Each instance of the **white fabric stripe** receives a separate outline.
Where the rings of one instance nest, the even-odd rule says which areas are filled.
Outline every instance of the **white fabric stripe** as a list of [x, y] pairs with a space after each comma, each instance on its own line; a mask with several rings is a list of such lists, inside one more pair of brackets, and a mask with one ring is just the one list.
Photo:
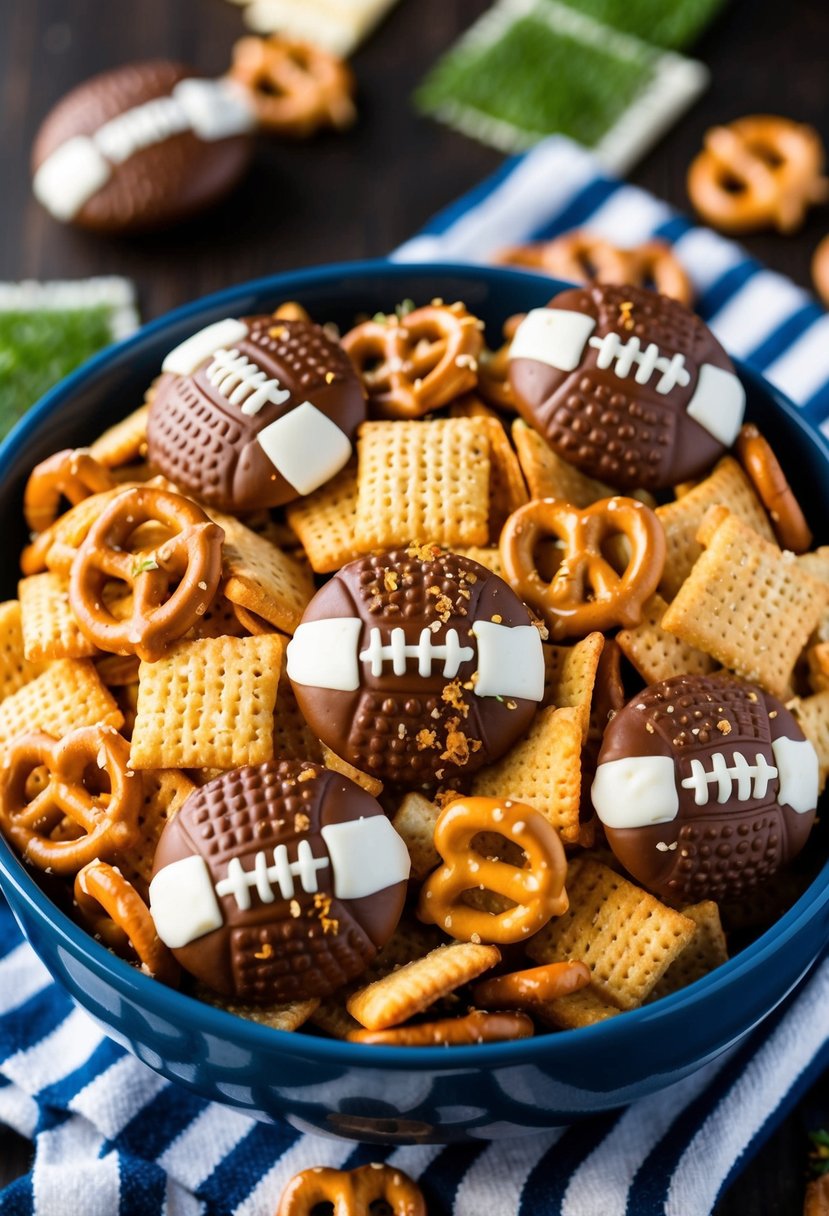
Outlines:
[[665, 1206], [666, 1216], [704, 1216], [711, 1210], [725, 1176], [801, 1073], [826, 1041], [826, 1010], [829, 1003], [829, 962], [825, 962], [797, 999], [793, 1008], [762, 1045], [735, 1083], [707, 1118], [689, 1143], [673, 1174]]
[[29, 1048], [21, 1050], [5, 1060], [2, 1065], [4, 1074], [28, 1092], [34, 1094], [57, 1082], [81, 1066], [101, 1043], [103, 1036], [85, 1012], [74, 1008], [54, 1031]]
[[216, 1104], [211, 1104], [194, 1119], [158, 1159], [158, 1164], [181, 1184], [193, 1190], [209, 1177], [222, 1160], [250, 1131], [254, 1124], [250, 1117]]
[[0, 1123], [17, 1131], [19, 1135], [29, 1139], [33, 1137], [39, 1116], [39, 1108], [35, 1100], [16, 1085], [7, 1085], [0, 1088]]
[[829, 314], [812, 324], [800, 338], [794, 343], [765, 370], [766, 377], [799, 404], [804, 403], [829, 380]]
[[453, 1216], [501, 1216], [518, 1211], [522, 1192], [528, 1176], [538, 1162], [563, 1133], [563, 1128], [552, 1133], [491, 1143], [477, 1159], [464, 1176], [457, 1190]]
[[684, 267], [690, 275], [697, 293], [704, 293], [720, 278], [730, 270], [745, 260], [747, 255], [740, 247], [708, 229], [700, 228], [693, 228], [681, 236], [674, 244], [674, 251]]
[[709, 322], [709, 326], [731, 355], [744, 359], [777, 328], [809, 301], [808, 294], [780, 275], [766, 270], [756, 272], [726, 303]]
[[402, 1146], [391, 1153], [387, 1159], [387, 1163], [404, 1171], [414, 1178], [419, 1178], [432, 1163], [444, 1150], [451, 1152], [445, 1145], [426, 1145]]
[[629, 247], [651, 238], [655, 230], [671, 218], [673, 213], [668, 205], [636, 187], [624, 186], [607, 199], [585, 222], [585, 228], [589, 231], [600, 235], [622, 247]]
[[260, 1180], [244, 1200], [234, 1210], [234, 1216], [262, 1216], [273, 1211], [284, 1187], [293, 1175], [305, 1169], [317, 1166], [340, 1168], [356, 1146], [351, 1142], [308, 1135], [304, 1135], [289, 1148]]
[[27, 943], [23, 942], [0, 961], [0, 1015], [8, 1013], [22, 1005], [37, 993], [47, 987], [52, 981], [51, 975], [33, 952]]
[[67, 1216], [71, 1213], [86, 1216], [115, 1216], [120, 1206], [120, 1184], [118, 1155], [114, 1150], [101, 1159], [99, 1155], [103, 1140], [85, 1120], [74, 1118], [39, 1136], [32, 1180], [35, 1216]]
[[168, 1179], [162, 1216], [201, 1216], [206, 1210], [206, 1205], [184, 1188], [175, 1183], [172, 1179]]
[[109, 1139], [116, 1137], [141, 1109], [149, 1103], [169, 1082], [130, 1055], [125, 1055], [99, 1074], [69, 1102], [69, 1109], [86, 1117]]

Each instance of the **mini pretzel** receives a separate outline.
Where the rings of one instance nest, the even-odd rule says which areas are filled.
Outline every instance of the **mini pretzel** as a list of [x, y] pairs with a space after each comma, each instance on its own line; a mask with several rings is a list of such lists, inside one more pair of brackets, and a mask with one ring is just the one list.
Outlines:
[[704, 220], [725, 232], [736, 234], [773, 226], [785, 234], [802, 225], [809, 204], [825, 201], [829, 194], [829, 181], [824, 175], [824, 149], [815, 129], [785, 118], [767, 115], [757, 115], [738, 119], [729, 125], [712, 128], [704, 136], [704, 147], [689, 167], [687, 186], [691, 201]]
[[179, 976], [179, 968], [171, 952], [160, 940], [148, 908], [138, 892], [117, 867], [96, 859], [78, 872], [74, 882], [74, 899], [91, 932], [119, 955], [137, 955], [144, 972], [164, 983], [176, 986]]
[[[101, 649], [118, 654], [135, 654], [146, 661], [155, 661], [203, 615], [215, 595], [221, 577], [223, 532], [196, 504], [176, 494], [145, 486], [125, 491], [112, 500], [93, 525], [73, 561], [70, 582], [70, 605], [82, 632]], [[173, 534], [153, 551], [130, 552], [129, 543], [137, 528], [150, 521], [161, 522]], [[132, 611], [126, 619], [118, 619], [104, 602], [104, 587], [112, 579], [126, 583], [133, 591]]]
[[815, 287], [824, 304], [829, 308], [829, 236], [825, 236], [819, 243], [812, 258], [811, 269], [812, 276]]
[[479, 358], [477, 388], [484, 400], [489, 404], [500, 408], [514, 411], [515, 407], [509, 376], [509, 352], [512, 339], [525, 314], [515, 314], [507, 319], [503, 326], [504, 343], [495, 351], [483, 349]]
[[342, 344], [363, 381], [376, 415], [391, 419], [418, 418], [474, 387], [477, 381], [477, 369], [483, 341], [478, 322], [460, 303], [449, 306], [431, 304], [412, 311], [401, 320], [394, 315], [361, 323], [343, 337]]
[[582, 961], [555, 962], [526, 970], [496, 977], [482, 981], [473, 987], [473, 1000], [482, 1006], [497, 1009], [524, 1008], [535, 1003], [552, 1001], [581, 989], [591, 981], [591, 971]]
[[402, 1171], [389, 1165], [372, 1163], [349, 1171], [318, 1167], [304, 1170], [293, 1177], [282, 1194], [276, 1216], [310, 1216], [318, 1205], [329, 1204], [333, 1209], [331, 1216], [368, 1216], [372, 1205], [385, 1203], [390, 1210], [390, 1216], [428, 1216], [422, 1192], [412, 1179]]
[[[566, 859], [558, 834], [542, 814], [526, 804], [487, 797], [463, 797], [449, 804], [436, 819], [433, 844], [445, 863], [431, 874], [421, 889], [417, 914], [422, 921], [438, 925], [456, 940], [507, 943], [520, 941], [544, 926], [552, 917], [563, 915], [569, 905], [565, 889]], [[486, 857], [471, 846], [477, 833], [494, 831], [519, 845], [528, 859], [527, 868]], [[489, 890], [513, 901], [516, 905], [496, 914], [471, 907], [460, 901], [464, 892], [473, 889]]]
[[448, 1018], [385, 1030], [373, 1031], [363, 1029], [349, 1032], [347, 1036], [348, 1041], [377, 1045], [400, 1046], [412, 1046], [468, 1045], [530, 1037], [534, 1034], [534, 1025], [530, 1018], [521, 1013], [501, 1012], [489, 1012], [474, 1010], [465, 1016], [456, 1018]]
[[110, 471], [100, 464], [86, 449], [65, 449], [54, 454], [37, 465], [31, 473], [25, 488], [23, 509], [27, 525], [34, 533], [42, 533], [54, 522], [59, 513], [61, 498], [67, 499], [73, 506], [94, 493], [106, 491], [115, 485]]
[[[60, 874], [73, 874], [95, 859], [112, 857], [118, 850], [133, 845], [139, 836], [138, 819], [143, 799], [143, 785], [140, 777], [129, 769], [129, 744], [110, 726], [90, 726], [77, 729], [58, 742], [45, 733], [35, 732], [18, 736], [7, 749], [4, 768], [0, 780], [0, 825], [24, 859], [45, 870]], [[88, 789], [88, 769], [105, 771], [111, 789], [105, 795]], [[44, 785], [32, 797], [27, 785], [33, 771], [44, 765], [48, 775]], [[59, 831], [65, 816], [82, 830], [81, 836]]]
[[285, 135], [304, 137], [325, 126], [345, 128], [352, 124], [357, 114], [352, 99], [354, 80], [347, 64], [319, 46], [276, 36], [261, 38], [251, 36], [240, 39], [234, 46], [229, 76], [244, 86], [249, 92], [260, 123], [266, 129]]
[[[664, 567], [666, 548], [664, 529], [653, 511], [635, 499], [613, 496], [580, 509], [558, 499], [537, 499], [520, 508], [508, 518], [500, 536], [500, 554], [507, 580], [521, 597], [543, 615], [554, 640], [585, 636], [593, 630], [605, 631], [617, 625], [633, 626], [640, 622], [643, 604], [656, 589]], [[547, 582], [536, 567], [535, 553], [541, 540], [557, 536], [565, 545], [560, 563], [551, 580]], [[620, 534], [629, 542], [629, 557], [622, 573], [618, 573], [605, 554], [609, 539]]]
[[807, 551], [811, 546], [813, 537], [802, 511], [781, 467], [768, 442], [753, 424], [744, 424], [741, 428], [735, 446], [740, 461], [770, 517], [775, 535], [781, 547], [799, 554]]

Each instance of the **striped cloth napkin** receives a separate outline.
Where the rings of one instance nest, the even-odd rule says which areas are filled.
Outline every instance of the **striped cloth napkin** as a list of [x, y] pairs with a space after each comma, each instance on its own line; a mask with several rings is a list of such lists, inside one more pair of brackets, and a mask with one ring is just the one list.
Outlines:
[[[272, 1216], [282, 1188], [294, 1172], [313, 1165], [352, 1166], [386, 1159], [420, 1180], [434, 1216], [708, 1216], [722, 1191], [828, 1063], [829, 960], [813, 971], [788, 1001], [745, 1041], [678, 1085], [628, 1108], [548, 1133], [505, 1143], [378, 1148], [304, 1134], [289, 1126], [267, 1127], [169, 1084], [106, 1038], [57, 986], [22, 939], [7, 908], [0, 902], [0, 1120], [35, 1142], [32, 1171], [0, 1193], [0, 1216]], [[738, 247], [694, 226], [642, 191], [604, 177], [584, 151], [557, 138], [506, 164], [497, 175], [449, 209], [394, 255], [397, 259], [479, 259], [495, 247], [584, 224], [628, 244], [655, 233], [675, 242], [701, 294], [700, 308], [728, 349], [760, 366], [819, 425], [829, 416], [829, 321], [806, 293], [752, 261]]]

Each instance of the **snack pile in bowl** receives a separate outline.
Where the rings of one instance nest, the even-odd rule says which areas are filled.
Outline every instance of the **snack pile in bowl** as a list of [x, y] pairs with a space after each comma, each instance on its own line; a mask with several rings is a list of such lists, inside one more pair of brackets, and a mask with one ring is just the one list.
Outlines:
[[714, 336], [683, 304], [642, 287], [593, 284], [561, 292], [544, 308], [504, 320], [504, 346], [487, 350], [482, 324], [461, 302], [406, 303], [340, 334], [289, 303], [264, 316], [225, 317], [169, 351], [143, 405], [86, 448], [57, 452], [31, 471], [23, 502], [31, 540], [22, 554], [18, 599], [0, 605], [0, 830], [54, 899], [106, 946], [156, 979], [268, 1026], [386, 1045], [474, 1044], [590, 1025], [674, 993], [726, 961], [729, 949], [766, 929], [800, 894], [819, 864], [812, 826], [829, 763], [829, 548], [813, 550], [810, 530], [768, 440], [744, 420], [744, 387]]

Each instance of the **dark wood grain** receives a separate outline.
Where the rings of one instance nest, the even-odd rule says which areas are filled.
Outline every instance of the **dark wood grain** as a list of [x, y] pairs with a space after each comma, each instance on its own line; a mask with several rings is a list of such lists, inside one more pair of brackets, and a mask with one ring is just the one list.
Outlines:
[[[142, 0], [140, 7], [105, 0], [0, 0], [0, 209], [0, 279], [81, 277], [107, 273], [128, 274], [137, 284], [145, 318], [232, 283], [294, 267], [384, 254], [415, 231], [427, 218], [497, 167], [500, 155], [414, 114], [409, 101], [412, 89], [446, 46], [487, 6], [487, 0], [404, 0], [353, 61], [359, 82], [360, 122], [348, 135], [325, 135], [310, 143], [260, 142], [254, 170], [240, 190], [218, 209], [175, 233], [131, 241], [95, 238], [55, 224], [31, 199], [27, 164], [32, 138], [43, 115], [70, 87], [94, 73], [133, 58], [180, 57], [207, 72], [221, 73], [242, 27], [238, 9], [219, 0]], [[632, 174], [632, 180], [679, 207], [688, 208], [684, 174], [707, 126], [749, 112], [784, 113], [812, 123], [829, 137], [826, 55], [829, 44], [829, 4], [822, 0], [733, 0], [694, 50], [712, 71], [711, 89]], [[829, 1118], [826, 1078], [798, 1106], [717, 1205], [716, 1216], [789, 1216], [801, 1210], [808, 1148], [805, 1129]], [[746, 239], [748, 249], [772, 267], [808, 287], [810, 254], [829, 225], [827, 209], [813, 211], [802, 231], [789, 239], [770, 234]], [[19, 1138], [0, 1129], [0, 1186], [27, 1168], [29, 1149]]]

